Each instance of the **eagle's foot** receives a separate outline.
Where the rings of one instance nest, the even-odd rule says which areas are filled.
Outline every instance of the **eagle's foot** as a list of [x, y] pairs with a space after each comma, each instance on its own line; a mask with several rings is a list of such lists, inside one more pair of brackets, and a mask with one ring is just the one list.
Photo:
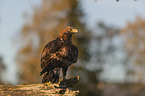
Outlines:
[[46, 82], [48, 83], [44, 83], [46, 84], [50, 84], [52, 82]]

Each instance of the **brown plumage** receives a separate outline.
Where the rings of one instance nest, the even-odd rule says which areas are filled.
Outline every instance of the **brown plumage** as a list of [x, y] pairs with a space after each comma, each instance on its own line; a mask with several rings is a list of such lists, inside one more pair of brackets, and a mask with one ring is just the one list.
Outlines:
[[76, 63], [76, 62], [78, 58], [78, 48], [72, 44], [72, 34], [79, 31], [76, 30], [78, 29], [73, 29], [75, 28], [68, 26], [70, 27], [66, 27], [60, 34], [56, 39], [46, 44], [46, 46], [45, 46], [41, 55], [41, 64], [42, 72], [41, 70], [40, 75], [44, 74], [42, 81], [43, 83], [48, 82], [56, 83], [60, 80], [59, 79], [60, 68], [62, 68], [63, 74], [63, 79], [65, 79], [66, 72], [68, 68], [71, 64]]

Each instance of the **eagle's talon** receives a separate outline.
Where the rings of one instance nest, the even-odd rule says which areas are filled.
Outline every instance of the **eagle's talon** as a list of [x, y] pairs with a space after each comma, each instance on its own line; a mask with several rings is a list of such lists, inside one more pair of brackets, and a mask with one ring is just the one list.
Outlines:
[[48, 82], [44, 84], [46, 84], [46, 85], [51, 83], [52, 82]]

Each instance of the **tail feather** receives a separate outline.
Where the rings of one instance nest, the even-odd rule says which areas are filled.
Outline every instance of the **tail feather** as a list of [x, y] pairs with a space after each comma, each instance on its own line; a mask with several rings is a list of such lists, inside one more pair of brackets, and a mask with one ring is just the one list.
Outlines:
[[58, 83], [59, 81], [60, 68], [58, 67], [55, 68], [48, 71], [50, 72], [45, 72], [42, 80], [42, 83], [50, 82], [53, 83]]
[[47, 64], [42, 70], [40, 73], [40, 76], [46, 72], [49, 72], [47, 71], [54, 69], [52, 68], [56, 69], [54, 68], [62, 62], [59, 60], [53, 60]]
[[52, 67], [51, 63], [50, 65], [49, 63], [48, 65], [44, 67], [40, 73], [40, 76], [46, 72], [48, 72]]

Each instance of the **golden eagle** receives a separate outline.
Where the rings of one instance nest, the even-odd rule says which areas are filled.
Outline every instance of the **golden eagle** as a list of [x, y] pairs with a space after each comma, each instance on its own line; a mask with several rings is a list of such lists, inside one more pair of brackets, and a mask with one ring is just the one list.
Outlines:
[[78, 33], [78, 30], [73, 28], [74, 27], [69, 26], [65, 28], [56, 39], [46, 44], [41, 55], [41, 64], [42, 72], [41, 70], [40, 75], [44, 74], [42, 81], [42, 83], [49, 82], [49, 81], [53, 83], [57, 83], [59, 80], [60, 67], [61, 68], [62, 68], [63, 75], [63, 79], [65, 79], [66, 73], [66, 72], [68, 68], [71, 64], [76, 63], [76, 62], [78, 58], [78, 48], [72, 44], [72, 34], [76, 33], [77, 31]]

